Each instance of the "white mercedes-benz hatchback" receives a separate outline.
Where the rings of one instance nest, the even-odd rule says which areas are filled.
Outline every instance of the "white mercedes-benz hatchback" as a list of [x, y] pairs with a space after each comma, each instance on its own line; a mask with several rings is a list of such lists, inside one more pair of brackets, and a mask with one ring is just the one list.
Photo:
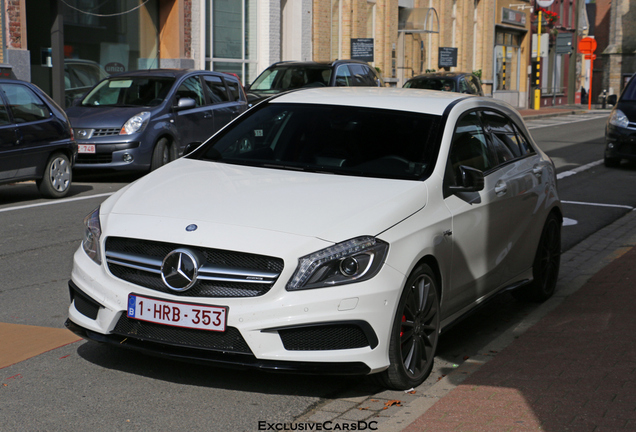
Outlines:
[[514, 107], [489, 98], [414, 89], [364, 88], [318, 88], [282, 94], [257, 105], [187, 155], [121, 189], [85, 218], [86, 235], [73, 260], [68, 328], [87, 339], [183, 360], [275, 370], [339, 374], [376, 374], [388, 388], [406, 389], [419, 385], [430, 373], [440, 332], [481, 303], [508, 288], [519, 298], [542, 302], [553, 294], [559, 270], [562, 216], [553, 163], [536, 145]]

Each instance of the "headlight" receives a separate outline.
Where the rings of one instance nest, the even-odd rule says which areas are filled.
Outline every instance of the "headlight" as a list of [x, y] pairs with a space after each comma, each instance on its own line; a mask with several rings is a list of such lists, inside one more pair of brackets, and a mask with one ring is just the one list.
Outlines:
[[610, 116], [609, 120], [609, 124], [611, 124], [615, 126], [623, 128], [627, 128], [629, 123], [629, 121], [627, 117], [621, 110], [617, 109], [613, 110]]
[[298, 267], [285, 288], [289, 291], [318, 288], [363, 281], [371, 278], [377, 274], [384, 262], [388, 249], [388, 244], [373, 237], [365, 236], [349, 240], [300, 258]]
[[84, 238], [82, 242], [82, 246], [87, 255], [97, 264], [101, 264], [101, 258], [99, 242], [101, 235], [101, 228], [99, 216], [100, 207], [99, 207], [84, 218], [85, 231]]
[[143, 131], [148, 122], [150, 118], [150, 112], [142, 112], [130, 118], [124, 125], [120, 131], [120, 135], [128, 135], [139, 132]]

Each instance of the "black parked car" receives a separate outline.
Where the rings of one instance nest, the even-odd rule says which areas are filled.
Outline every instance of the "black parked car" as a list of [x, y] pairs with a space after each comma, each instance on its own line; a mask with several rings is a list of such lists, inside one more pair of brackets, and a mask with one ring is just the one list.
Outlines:
[[311, 61], [303, 62], [290, 61], [274, 63], [264, 71], [246, 88], [248, 99], [252, 103], [257, 102], [267, 97], [284, 91], [302, 88], [319, 87], [352, 86], [384, 86], [383, 80], [376, 70], [365, 62], [356, 60], [337, 60], [332, 62], [315, 62]]
[[77, 147], [70, 124], [63, 110], [47, 95], [33, 84], [14, 79], [1, 79], [0, 87], [0, 184], [4, 184], [27, 180], [35, 180], [42, 195], [51, 198], [59, 198], [68, 194], [72, 181], [72, 168], [77, 152]]
[[237, 78], [228, 74], [202, 70], [158, 69], [115, 74], [101, 81], [80, 101], [66, 110], [74, 130], [79, 149], [76, 166], [78, 170], [102, 170], [106, 169], [136, 171], [153, 170], [181, 156], [189, 143], [202, 142], [247, 109], [248, 104], [244, 91]]
[[606, 125], [606, 130], [605, 134], [606, 144], [604, 156], [604, 162], [606, 167], [614, 167], [619, 166], [622, 159], [636, 160], [636, 74], [634, 74], [629, 81], [618, 100], [616, 95], [609, 95], [608, 102], [614, 106]]
[[455, 92], [471, 94], [482, 96], [484, 95], [482, 87], [479, 78], [471, 73], [461, 72], [440, 72], [436, 73], [430, 73], [417, 76], [410, 79], [404, 84], [403, 88], [413, 88], [434, 90]]

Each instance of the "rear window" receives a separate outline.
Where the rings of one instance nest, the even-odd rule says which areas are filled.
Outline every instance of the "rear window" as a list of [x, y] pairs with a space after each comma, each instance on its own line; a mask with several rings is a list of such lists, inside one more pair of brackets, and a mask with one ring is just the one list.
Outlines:
[[310, 171], [349, 175], [414, 180], [419, 180], [429, 175], [436, 160], [438, 151], [438, 133], [440, 117], [415, 113], [365, 108], [298, 104], [267, 104], [260, 108], [253, 110], [250, 115], [215, 137], [191, 156], [198, 159], [273, 168]]

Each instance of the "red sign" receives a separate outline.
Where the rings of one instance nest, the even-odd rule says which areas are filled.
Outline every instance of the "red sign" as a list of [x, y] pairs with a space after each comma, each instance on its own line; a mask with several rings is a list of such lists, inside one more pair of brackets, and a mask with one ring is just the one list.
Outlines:
[[578, 49], [579, 53], [584, 54], [593, 54], [597, 47], [597, 43], [595, 39], [590, 37], [585, 37], [580, 40], [578, 45]]

